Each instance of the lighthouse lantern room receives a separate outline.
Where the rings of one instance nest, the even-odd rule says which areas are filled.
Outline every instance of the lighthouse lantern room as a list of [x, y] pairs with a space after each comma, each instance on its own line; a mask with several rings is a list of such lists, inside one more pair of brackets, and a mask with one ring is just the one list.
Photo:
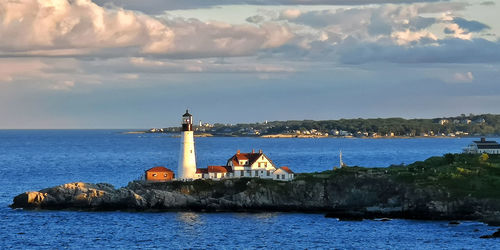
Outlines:
[[181, 145], [180, 150], [179, 158], [178, 173], [179, 179], [187, 180], [195, 178], [196, 168], [196, 162], [194, 144], [194, 138], [192, 124], [193, 120], [192, 116], [187, 109], [186, 112], [182, 117]]

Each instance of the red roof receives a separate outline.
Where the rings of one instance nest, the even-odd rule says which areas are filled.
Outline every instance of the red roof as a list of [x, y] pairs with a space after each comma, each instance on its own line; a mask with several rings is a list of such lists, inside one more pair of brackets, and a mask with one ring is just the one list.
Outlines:
[[279, 167], [282, 169], [288, 173], [291, 174], [295, 173], [291, 170], [290, 169], [290, 168], [286, 166], [281, 166], [283, 167]]
[[217, 173], [226, 173], [230, 171], [230, 170], [227, 169], [226, 166], [208, 166], [208, 172]]
[[208, 173], [208, 169], [206, 168], [197, 168], [196, 171], [197, 174], [199, 174], [202, 173], [200, 174], [207, 173]]
[[248, 160], [248, 165], [252, 165], [254, 163], [262, 156], [264, 156], [272, 163], [263, 153], [238, 153], [236, 154], [228, 160], [228, 163], [232, 161], [234, 166], [242, 166], [244, 165], [240, 165], [239, 162], [241, 160]]
[[154, 167], [150, 169], [146, 170], [146, 172], [173, 172], [173, 171], [165, 167], [161, 166], [157, 166], [155, 167]]

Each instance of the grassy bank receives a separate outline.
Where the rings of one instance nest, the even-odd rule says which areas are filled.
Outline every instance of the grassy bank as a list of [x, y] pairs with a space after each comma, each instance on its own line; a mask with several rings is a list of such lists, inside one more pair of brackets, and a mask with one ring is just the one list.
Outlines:
[[407, 165], [395, 165], [385, 168], [344, 167], [335, 170], [313, 173], [304, 173], [298, 175], [297, 180], [307, 180], [337, 178], [341, 176], [364, 177], [364, 176], [377, 177], [385, 176], [399, 182], [416, 185], [418, 187], [432, 187], [447, 190], [450, 194], [450, 196], [459, 197], [469, 196], [479, 198], [489, 198], [500, 199], [500, 155], [454, 154], [448, 154], [438, 157], [433, 157]]

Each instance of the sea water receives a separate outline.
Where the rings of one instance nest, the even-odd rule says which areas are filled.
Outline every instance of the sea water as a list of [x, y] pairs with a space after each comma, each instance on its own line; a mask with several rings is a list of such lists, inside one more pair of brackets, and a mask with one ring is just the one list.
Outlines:
[[[478, 239], [482, 235], [490, 234], [497, 229], [477, 222], [464, 222], [458, 225], [449, 225], [447, 221], [422, 221], [406, 220], [349, 222], [326, 218], [321, 214], [283, 213], [203, 213], [181, 212], [147, 213], [118, 212], [35, 211], [13, 210], [7, 207], [17, 194], [30, 190], [36, 190], [75, 181], [112, 183], [116, 187], [125, 186], [129, 181], [140, 178], [146, 169], [156, 166], [165, 166], [176, 171], [181, 139], [164, 134], [127, 134], [120, 130], [0, 130], [0, 249], [13, 248], [201, 248], [234, 249], [261, 248], [340, 248], [344, 249], [403, 248], [434, 249], [439, 248], [464, 249], [500, 249], [500, 241], [496, 239]], [[344, 163], [351, 166], [386, 167], [393, 164], [406, 164], [447, 153], [458, 153], [476, 138], [371, 139], [352, 139], [322, 138], [315, 139], [287, 138], [275, 139], [257, 138], [207, 137], [195, 139], [198, 168], [210, 165], [225, 165], [227, 160], [239, 149], [243, 152], [262, 149], [277, 166], [289, 166], [294, 172], [310, 172], [327, 170], [339, 165], [339, 151], [342, 151]]]

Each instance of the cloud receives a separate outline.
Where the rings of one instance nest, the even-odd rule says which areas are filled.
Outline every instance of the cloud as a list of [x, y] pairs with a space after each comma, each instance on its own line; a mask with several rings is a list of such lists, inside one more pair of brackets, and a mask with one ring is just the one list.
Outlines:
[[460, 26], [460, 28], [462, 28], [470, 32], [477, 32], [482, 31], [486, 29], [490, 29], [490, 26], [480, 22], [472, 20], [468, 20], [460, 17], [454, 17], [453, 20], [453, 22]]
[[64, 80], [66, 81], [62, 81], [52, 84], [53, 85], [49, 85], [49, 88], [53, 90], [63, 91], [67, 91], [71, 89], [75, 86], [75, 82], [72, 80]]
[[246, 20], [247, 22], [254, 23], [259, 24], [257, 23], [262, 23], [265, 19], [265, 17], [261, 15], [253, 15], [255, 16], [248, 17]]
[[176, 35], [173, 41], [173, 48], [166, 55], [176, 58], [190, 58], [232, 56], [245, 56], [252, 55], [261, 50], [279, 47], [283, 45], [293, 38], [294, 34], [287, 26], [270, 22], [263, 23], [258, 26], [250, 25], [232, 25], [221, 22], [212, 22], [208, 23], [193, 19], [173, 19], [166, 22], [172, 29]]
[[[362, 29], [373, 34], [378, 34], [382, 33], [389, 34], [392, 30], [403, 29], [408, 29], [417, 30], [427, 28], [439, 21], [437, 18], [428, 16], [429, 14], [444, 13], [449, 13], [456, 11], [463, 10], [467, 4], [461, 3], [427, 3], [423, 4], [403, 5], [383, 5], [375, 7], [353, 8], [342, 8], [334, 10], [325, 10], [302, 12], [292, 12], [296, 15], [290, 16], [284, 14], [287, 10], [280, 15], [281, 19], [286, 19], [294, 23], [311, 26], [315, 28], [332, 27], [337, 27], [337, 31], [353, 31]], [[471, 24], [478, 25], [480, 22], [469, 21]], [[466, 20], [457, 19], [457, 21], [461, 21], [465, 23]]]
[[[427, 8], [428, 4], [416, 4], [414, 5], [384, 5], [377, 7], [354, 8], [330, 10], [312, 11], [299, 13], [291, 17], [282, 14], [280, 18], [285, 19], [289, 22], [310, 27], [327, 33], [330, 38], [336, 38], [331, 42], [338, 42], [348, 37], [352, 37], [361, 40], [376, 40], [385, 37], [401, 37], [398, 35], [394, 36], [394, 33], [407, 32], [407, 30], [412, 33], [424, 33], [422, 30], [426, 29], [435, 24], [442, 21], [434, 17], [422, 16], [433, 8]], [[449, 9], [459, 8], [456, 5], [452, 4]], [[434, 4], [441, 8], [442, 4]], [[432, 34], [428, 34], [427, 37], [432, 37]]]
[[18, 1], [4, 1], [0, 3], [0, 7], [3, 11], [0, 26], [0, 37], [10, 37], [0, 40], [0, 52], [2, 56], [23, 56], [27, 55], [44, 56], [57, 56], [94, 54], [98, 51], [109, 49], [111, 54], [116, 47], [143, 53], [161, 50], [168, 51], [174, 35], [170, 29], [154, 18], [121, 9], [117, 10], [106, 10], [96, 5], [89, 0], [78, 0], [74, 1], [58, 0], [49, 1], [37, 0], [22, 0]]
[[487, 6], [494, 6], [496, 3], [493, 1], [483, 1], [485, 2], [481, 2], [480, 5]]
[[122, 8], [140, 11], [145, 13], [154, 14], [160, 14], [168, 10], [191, 9], [209, 8], [217, 6], [230, 5], [309, 5], [358, 5], [381, 4], [393, 3], [394, 4], [404, 4], [420, 2], [433, 2], [446, 1], [444, 0], [228, 0], [213, 0], [209, 1], [205, 0], [144, 0], [140, 1], [134, 0], [95, 0], [95, 2], [101, 6], [109, 6], [113, 7], [117, 6]]
[[[299, 34], [293, 41], [279, 48], [272, 50], [277, 54], [309, 60], [330, 60], [344, 64], [361, 64], [375, 62], [406, 63], [469, 63], [500, 62], [500, 56], [498, 52], [500, 41], [486, 40], [476, 33], [489, 28], [486, 24], [476, 21], [454, 16], [455, 12], [463, 9], [466, 4], [446, 3], [426, 3], [409, 5], [384, 5], [372, 7], [341, 9], [302, 12], [293, 18], [286, 18], [285, 14], [280, 16], [291, 23], [302, 25], [302, 30], [293, 30]], [[440, 33], [440, 27], [444, 32]]]
[[49, 67], [39, 60], [32, 60], [18, 59], [12, 60], [0, 59], [0, 82], [11, 82], [22, 79], [31, 77], [36, 78], [42, 77], [44, 75], [43, 70]]
[[[449, 10], [460, 10], [464, 5], [452, 3], [444, 3], [401, 5], [389, 5], [343, 8], [334, 10], [306, 11], [292, 8], [274, 12], [275, 15], [254, 16], [249, 19], [253, 24], [232, 24], [214, 21], [206, 22], [196, 19], [174, 18], [158, 18], [135, 12], [116, 8], [103, 8], [87, 0], [64, 1], [21, 0], [0, 3], [0, 9], [4, 10], [0, 16], [0, 36], [11, 38], [0, 40], [0, 58], [22, 60], [35, 57], [39, 62], [25, 68], [32, 74], [25, 74], [21, 66], [7, 66], [0, 70], [0, 81], [7, 82], [25, 77], [35, 79], [39, 76], [52, 90], [71, 90], [83, 88], [85, 84], [124, 80], [134, 82], [146, 79], [148, 74], [205, 73], [252, 73], [284, 75], [304, 70], [314, 61], [338, 66], [382, 62], [411, 64], [434, 63], [473, 63], [500, 62], [500, 47], [498, 42], [475, 38], [471, 33], [487, 29], [477, 21], [456, 17]], [[448, 34], [435, 34], [444, 29]]]
[[472, 33], [471, 33], [466, 30], [461, 28], [458, 24], [452, 23], [450, 24], [449, 24], [445, 27], [444, 32], [445, 34], [449, 34], [453, 35], [453, 37], [465, 40], [470, 40], [472, 37]]
[[72, 56], [113, 57], [128, 55], [133, 56], [150, 54], [177, 57], [232, 56], [251, 55], [262, 49], [266, 49], [281, 46], [294, 36], [286, 26], [273, 23], [264, 23], [258, 26], [252, 25], [234, 25], [218, 22], [207, 23], [194, 19], [187, 20], [178, 18], [165, 20], [123, 9], [108, 9], [100, 7], [89, 0], [77, 0], [73, 1], [59, 0], [48, 1], [40, 0], [21, 0], [17, 1], [0, 1], [0, 8], [3, 12], [0, 16], [0, 37], [9, 39], [0, 39], [0, 57], [50, 56], [55, 57]]
[[404, 30], [406, 31], [401, 31], [395, 32], [391, 34], [391, 37], [397, 41], [395, 42], [399, 45], [406, 45], [414, 42], [418, 42], [424, 39], [435, 41], [438, 40], [436, 36], [430, 32], [425, 30], [421, 30], [416, 32], [413, 32], [408, 29]]
[[150, 73], [156, 73], [160, 74], [171, 73], [256, 73], [292, 73], [297, 71], [298, 66], [288, 63], [283, 63], [263, 62], [255, 58], [228, 59], [223, 62], [217, 59], [199, 59], [181, 60], [159, 59], [150, 59], [142, 57], [133, 57], [135, 58], [130, 58], [128, 63], [123, 63], [123, 60], [115, 59], [95, 64], [89, 71], [94, 71], [96, 68], [104, 66], [109, 69], [109, 66], [114, 65], [115, 72]]
[[343, 44], [338, 50], [340, 61], [347, 64], [360, 64], [373, 62], [410, 63], [494, 63], [500, 62], [500, 42], [494, 42], [483, 39], [476, 39], [466, 40], [455, 38], [437, 40], [434, 44], [430, 44], [416, 45], [408, 47], [392, 45], [387, 45], [372, 43], [359, 43], [353, 42]]
[[474, 76], [472, 72], [468, 71], [470, 72], [462, 73], [455, 73], [452, 78], [451, 81], [451, 82], [464, 83], [469, 83], [473, 81], [474, 80]]
[[455, 17], [448, 15], [444, 15], [441, 20], [447, 25], [444, 29], [444, 33], [449, 35], [453, 35], [453, 37], [468, 40], [472, 39], [473, 32], [480, 32], [487, 29], [491, 28], [487, 25], [482, 23], [474, 20], [469, 20], [459, 17]]
[[301, 14], [301, 11], [298, 9], [286, 9], [288, 10], [283, 10], [280, 14], [280, 19], [285, 19], [290, 20], [298, 18]]
[[124, 74], [120, 76], [123, 77], [121, 78], [128, 80], [134, 80], [139, 79], [139, 74]]

